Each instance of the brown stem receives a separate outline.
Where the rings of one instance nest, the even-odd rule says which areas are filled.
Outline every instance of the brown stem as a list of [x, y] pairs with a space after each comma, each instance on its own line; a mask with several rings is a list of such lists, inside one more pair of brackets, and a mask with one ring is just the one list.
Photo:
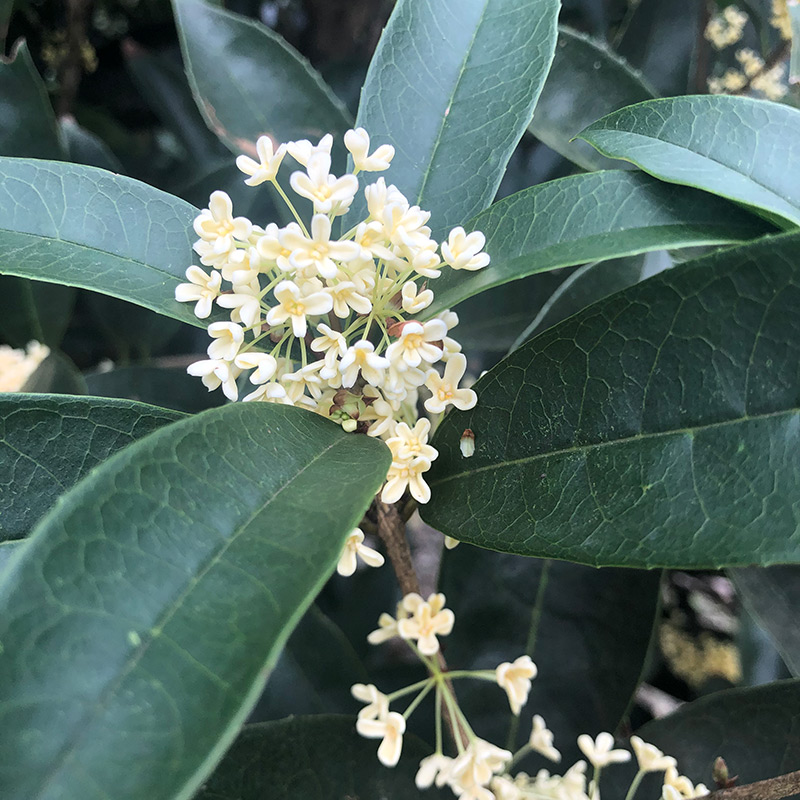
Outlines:
[[747, 83], [740, 89], [731, 93], [734, 95], [745, 95], [752, 87], [753, 80], [763, 75], [789, 56], [791, 45], [791, 40], [787, 40], [778, 45], [772, 53], [767, 58], [762, 68], [756, 74], [749, 78]]
[[59, 71], [59, 79], [60, 91], [58, 105], [58, 114], [62, 115], [71, 113], [75, 102], [83, 71], [83, 50], [87, 39], [86, 35], [89, 14], [93, 0], [67, 0], [66, 53]]
[[696, 43], [696, 58], [695, 63], [694, 86], [696, 92], [703, 93], [707, 92], [707, 87], [709, 68], [709, 54], [710, 56], [709, 43], [705, 37], [705, 31], [710, 19], [709, 5], [707, 0], [701, 4], [699, 26]]
[[749, 784], [716, 790], [710, 793], [707, 797], [715, 800], [779, 800], [800, 793], [800, 769], [793, 772]]
[[378, 535], [384, 543], [403, 595], [420, 592], [420, 584], [414, 568], [408, 543], [405, 532], [405, 524], [396, 505], [392, 504], [386, 504], [377, 499]]

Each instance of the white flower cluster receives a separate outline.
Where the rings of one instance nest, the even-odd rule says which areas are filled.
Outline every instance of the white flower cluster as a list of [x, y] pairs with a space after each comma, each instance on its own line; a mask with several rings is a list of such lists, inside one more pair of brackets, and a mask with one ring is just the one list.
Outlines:
[[[414, 205], [394, 186], [380, 178], [363, 189], [369, 214], [339, 236], [336, 231], [360, 189], [357, 174], [388, 169], [395, 149], [385, 144], [369, 155], [369, 135], [361, 128], [348, 131], [343, 139], [355, 166], [353, 172], [342, 176], [331, 175], [332, 136], [326, 134], [316, 146], [305, 140], [275, 146], [267, 136], [257, 140], [258, 161], [242, 155], [236, 161], [252, 187], [269, 181], [284, 200], [296, 220], [282, 227], [270, 222], [264, 229], [243, 217], [234, 217], [231, 199], [223, 192], [214, 192], [193, 226], [199, 238], [193, 247], [209, 271], [193, 265], [185, 272], [189, 282], [176, 287], [176, 300], [195, 303], [195, 315], [208, 319], [214, 303], [230, 312], [230, 321], [211, 322], [208, 356], [187, 369], [211, 390], [220, 388], [230, 400], [237, 400], [245, 375], [253, 387], [242, 400], [282, 403], [304, 407], [336, 421], [347, 431], [360, 431], [385, 439], [394, 457], [381, 498], [388, 503], [398, 501], [407, 488], [418, 502], [427, 502], [431, 492], [422, 477], [438, 454], [427, 442], [430, 422], [417, 419], [421, 389], [428, 389], [424, 409], [435, 415], [452, 406], [463, 410], [473, 407], [478, 399], [472, 390], [458, 387], [467, 367], [460, 345], [448, 335], [459, 319], [449, 310], [423, 322], [415, 317], [435, 299], [427, 283], [440, 276], [442, 268], [476, 271], [489, 264], [483, 233], [454, 228], [444, 243], [434, 241], [427, 223], [431, 214]], [[313, 215], [307, 227], [276, 178], [287, 155], [303, 167], [291, 173], [289, 180], [293, 193], [313, 203]]]
[[25, 349], [14, 349], [6, 345], [0, 345], [0, 392], [18, 392], [23, 388], [28, 379], [50, 352], [49, 347], [32, 340]]
[[721, 13], [714, 16], [709, 20], [704, 32], [705, 37], [718, 51], [730, 46], [741, 40], [746, 25], [748, 21], [748, 15], [732, 4], [723, 9]]
[[[474, 678], [493, 682], [505, 690], [513, 714], [518, 715], [526, 704], [537, 669], [528, 654], [501, 664], [494, 670], [442, 671], [437, 637], [450, 634], [455, 620], [453, 612], [445, 607], [445, 595], [432, 593], [427, 600], [412, 592], [398, 603], [396, 617], [383, 613], [379, 619], [379, 628], [368, 636], [369, 643], [378, 644], [396, 637], [406, 640], [428, 669], [431, 677], [386, 695], [373, 684], [355, 684], [351, 690], [354, 697], [365, 704], [357, 716], [356, 729], [363, 737], [379, 739], [378, 759], [391, 768], [399, 762], [407, 720], [430, 690], [436, 691], [436, 751], [420, 761], [415, 784], [421, 789], [447, 786], [462, 800], [600, 800], [599, 779], [602, 769], [612, 764], [630, 761], [631, 752], [615, 748], [615, 739], [610, 733], [602, 732], [595, 739], [585, 734], [578, 737], [578, 746], [594, 769], [593, 779], [587, 784], [587, 762], [580, 759], [560, 776], [541, 769], [534, 777], [521, 772], [511, 776], [511, 768], [526, 754], [536, 752], [557, 763], [561, 761], [562, 755], [554, 746], [554, 736], [541, 716], [534, 715], [528, 742], [514, 754], [476, 736], [460, 708], [452, 686], [453, 679]], [[629, 741], [638, 762], [638, 770], [627, 795], [632, 798], [644, 775], [651, 772], [665, 772], [661, 800], [688, 800], [706, 795], [709, 790], [702, 784], [694, 786], [688, 778], [677, 773], [677, 761], [635, 735]], [[443, 711], [449, 715], [456, 754], [452, 757], [444, 754], [441, 720]], [[412, 693], [418, 693], [402, 714], [390, 709], [393, 702]]]

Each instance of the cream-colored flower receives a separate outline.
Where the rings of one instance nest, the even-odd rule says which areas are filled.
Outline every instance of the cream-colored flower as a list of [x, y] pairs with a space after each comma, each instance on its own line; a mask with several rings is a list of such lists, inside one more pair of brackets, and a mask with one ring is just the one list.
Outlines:
[[325, 153], [330, 154], [332, 149], [333, 139], [332, 134], [326, 134], [320, 140], [317, 145], [313, 145], [309, 140], [300, 140], [286, 143], [287, 152], [297, 161], [303, 166], [307, 166], [308, 162], [312, 156], [318, 153]]
[[547, 758], [557, 763], [561, 761], [561, 754], [553, 745], [554, 737], [553, 732], [547, 728], [544, 719], [539, 715], [535, 715], [533, 718], [531, 733], [529, 739], [529, 745], [535, 751], [543, 755]]
[[395, 154], [395, 150], [393, 146], [385, 144], [378, 147], [370, 157], [369, 153], [370, 137], [364, 129], [359, 127], [345, 132], [344, 141], [346, 147], [351, 154], [356, 171], [377, 172], [387, 170]]
[[434, 784], [440, 788], [446, 785], [453, 759], [440, 753], [435, 753], [421, 760], [419, 768], [416, 774], [415, 781], [417, 788], [422, 789], [429, 788]]
[[291, 373], [287, 373], [280, 377], [280, 381], [286, 388], [287, 394], [294, 404], [298, 404], [304, 396], [306, 389], [314, 400], [321, 398], [323, 387], [323, 380], [319, 373], [324, 364], [318, 361], [307, 365]]
[[231, 321], [238, 323], [242, 323], [248, 328], [252, 328], [258, 325], [261, 319], [261, 302], [258, 284], [254, 286], [238, 285], [235, 292], [222, 294], [217, 299], [217, 304], [224, 308], [231, 309]]
[[408, 367], [418, 367], [422, 362], [433, 363], [441, 359], [443, 351], [438, 345], [447, 333], [446, 324], [440, 320], [434, 319], [423, 323], [412, 321], [404, 323], [398, 339], [387, 348], [386, 357], [401, 369]]
[[[302, 230], [297, 223], [291, 222], [284, 228], [279, 228], [273, 223], [268, 224], [263, 235], [256, 244], [256, 249], [261, 259], [268, 264], [274, 264], [281, 272], [292, 273], [296, 269], [289, 259], [292, 253], [291, 242], [304, 238]], [[289, 241], [287, 245], [287, 236]]]
[[358, 179], [350, 174], [337, 178], [330, 174], [331, 156], [324, 152], [317, 152], [309, 158], [306, 172], [297, 171], [290, 176], [291, 188], [299, 195], [313, 201], [315, 214], [343, 214], [349, 208], [358, 189]]
[[274, 295], [279, 304], [268, 312], [266, 322], [270, 325], [280, 325], [291, 319], [292, 330], [295, 337], [300, 338], [305, 336], [307, 329], [307, 316], [315, 316], [328, 313], [332, 308], [332, 300], [329, 294], [321, 291], [304, 296], [298, 286], [290, 281], [281, 281], [274, 290]]
[[360, 528], [356, 528], [349, 536], [346, 542], [337, 566], [337, 573], [343, 576], [350, 576], [355, 572], [357, 565], [357, 558], [361, 558], [370, 567], [381, 567], [384, 563], [384, 556], [377, 551], [363, 544], [364, 540], [364, 535]]
[[259, 386], [255, 391], [247, 395], [243, 398], [243, 402], [252, 402], [257, 401], [268, 402], [287, 405], [294, 405], [287, 392], [284, 386], [276, 382], [269, 382]]
[[630, 737], [630, 742], [636, 756], [640, 772], [653, 772], [664, 771], [671, 767], [677, 767], [676, 759], [670, 756], [666, 756], [662, 751], [653, 745], [645, 742], [639, 737], [634, 735]]
[[230, 322], [217, 322], [209, 325], [208, 332], [214, 341], [208, 346], [207, 351], [210, 359], [214, 360], [233, 361], [238, 353], [244, 339], [244, 332], [241, 326]]
[[255, 371], [249, 377], [250, 382], [257, 385], [265, 383], [271, 379], [275, 374], [277, 370], [277, 361], [271, 354], [255, 351], [248, 351], [237, 355], [234, 361], [235, 365], [243, 370], [252, 369]]
[[409, 593], [403, 599], [402, 604], [405, 610], [410, 616], [398, 620], [398, 632], [401, 638], [408, 640], [416, 640], [419, 651], [424, 655], [434, 655], [439, 649], [439, 643], [437, 637], [447, 635], [451, 632], [455, 619], [453, 612], [445, 607], [445, 596], [441, 593], [429, 595], [426, 602], [418, 593]]
[[47, 346], [35, 341], [30, 341], [25, 349], [14, 349], [7, 345], [0, 345], [0, 392], [16, 392], [21, 391], [30, 377], [35, 371], [39, 365], [49, 354], [50, 350]]
[[441, 245], [442, 258], [452, 269], [474, 271], [481, 269], [488, 265], [490, 261], [489, 255], [481, 251], [485, 244], [485, 236], [479, 231], [475, 231], [467, 235], [463, 227], [456, 227], [451, 231], [447, 242]]
[[256, 186], [268, 181], [274, 180], [286, 152], [286, 145], [282, 144], [275, 151], [273, 140], [268, 136], [260, 136], [256, 143], [256, 149], [259, 160], [258, 162], [245, 155], [237, 156], [236, 164], [240, 171], [249, 176], [244, 182], [251, 186]]
[[409, 314], [416, 314], [428, 307], [434, 299], [434, 292], [428, 289], [419, 292], [416, 284], [412, 281], [408, 281], [403, 285], [401, 293], [402, 299], [402, 307], [405, 312]]
[[194, 221], [194, 230], [201, 240], [208, 243], [212, 246], [212, 252], [217, 255], [228, 254], [235, 248], [235, 240], [247, 241], [252, 233], [252, 223], [245, 217], [232, 217], [233, 209], [231, 198], [224, 192], [215, 190], [210, 197], [209, 208], [202, 210], [200, 214]]
[[377, 387], [382, 381], [383, 375], [389, 364], [387, 359], [376, 354], [372, 342], [364, 340], [359, 340], [346, 351], [340, 362], [339, 368], [342, 375], [342, 385], [346, 388], [352, 387], [355, 383], [360, 372], [366, 382]]
[[378, 757], [382, 764], [388, 767], [393, 767], [398, 763], [402, 749], [402, 739], [406, 726], [405, 718], [397, 712], [390, 712], [382, 719], [374, 719], [358, 718], [356, 728], [359, 734], [366, 738], [381, 738], [382, 741], [378, 749]]
[[[667, 800], [689, 800], [707, 795], [709, 792], [708, 788], [703, 784], [698, 784], [695, 786], [689, 778], [678, 773], [676, 766], [668, 766], [665, 772], [664, 779], [664, 788], [665, 792], [661, 795]], [[670, 797], [665, 797], [667, 788], [671, 789], [673, 793], [677, 791], [677, 795], [672, 794]]]
[[614, 749], [614, 738], [609, 732], [600, 732], [594, 740], [587, 734], [580, 735], [577, 740], [578, 746], [595, 768], [601, 768], [613, 763], [623, 763], [630, 760], [631, 755], [628, 751], [620, 749]]
[[512, 756], [510, 752], [479, 738], [474, 738], [469, 745], [454, 761], [450, 768], [448, 779], [448, 784], [459, 797], [477, 798], [475, 800], [494, 800], [494, 794], [486, 788], [491, 781], [495, 773], [499, 773]]
[[384, 612], [380, 616], [378, 620], [379, 627], [367, 636], [367, 640], [370, 644], [377, 645], [396, 637], [399, 636], [398, 627], [398, 620], [393, 617], [389, 614]]
[[477, 394], [471, 389], [458, 388], [458, 384], [466, 370], [466, 357], [459, 353], [455, 353], [447, 360], [443, 376], [439, 376], [435, 370], [429, 371], [425, 384], [433, 395], [424, 402], [424, 406], [430, 413], [442, 413], [449, 404], [460, 410], [466, 410], [475, 406], [477, 402]]
[[531, 686], [531, 682], [537, 673], [537, 668], [528, 654], [518, 658], [513, 662], [502, 662], [496, 669], [496, 680], [499, 686], [504, 689], [507, 693], [512, 713], [518, 715], [527, 701]]
[[715, 49], [720, 50], [732, 45], [741, 40], [749, 16], [733, 5], [728, 5], [722, 13], [711, 18], [708, 23], [704, 32], [705, 38], [713, 45]]
[[353, 311], [358, 314], [367, 315], [372, 309], [372, 303], [368, 297], [361, 293], [353, 281], [341, 281], [327, 288], [333, 300], [333, 313], [341, 319], [345, 319]]
[[200, 377], [203, 384], [210, 391], [217, 389], [221, 386], [224, 394], [229, 400], [234, 401], [238, 399], [238, 389], [236, 381], [241, 371], [234, 363], [220, 359], [209, 359], [196, 362], [187, 366], [187, 373], [196, 377]]
[[194, 264], [187, 269], [185, 274], [190, 283], [180, 283], [175, 289], [175, 299], [179, 302], [196, 302], [194, 313], [200, 319], [206, 319], [211, 313], [213, 301], [218, 297], [220, 291], [222, 276], [220, 272], [213, 270], [208, 274]]
[[335, 261], [348, 261], [357, 257], [361, 249], [354, 242], [330, 240], [331, 222], [325, 214], [315, 214], [312, 219], [310, 239], [298, 229], [288, 229], [281, 237], [282, 245], [290, 249], [289, 262], [298, 270], [313, 269], [323, 278], [332, 279], [338, 275], [339, 269]]
[[392, 453], [393, 461], [404, 461], [419, 457], [425, 458], [431, 462], [438, 457], [438, 451], [427, 443], [431, 427], [429, 419], [421, 418], [416, 423], [412, 429], [406, 422], [401, 422], [396, 425], [394, 435], [385, 441]]
[[409, 460], [405, 460], [401, 462], [392, 462], [387, 475], [386, 483], [382, 489], [381, 498], [382, 502], [387, 503], [397, 502], [408, 487], [412, 496], [420, 503], [427, 503], [430, 499], [431, 492], [429, 487], [422, 477], [422, 474], [430, 469], [431, 464], [430, 460], [420, 457]]
[[387, 696], [378, 690], [376, 686], [372, 684], [356, 684], [351, 687], [351, 693], [354, 698], [368, 704], [358, 712], [358, 719], [384, 719], [387, 715], [389, 711], [389, 701]]

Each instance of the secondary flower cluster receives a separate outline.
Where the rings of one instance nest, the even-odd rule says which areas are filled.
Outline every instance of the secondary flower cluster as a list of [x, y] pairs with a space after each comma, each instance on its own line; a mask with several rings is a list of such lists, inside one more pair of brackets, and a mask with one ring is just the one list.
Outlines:
[[[469, 409], [478, 401], [473, 390], [458, 387], [467, 367], [460, 345], [448, 335], [459, 319], [449, 310], [427, 319], [417, 317], [435, 300], [428, 283], [439, 277], [443, 268], [476, 271], [489, 263], [483, 234], [455, 228], [441, 244], [430, 237], [429, 213], [410, 203], [398, 189], [381, 178], [363, 188], [367, 214], [340, 234], [336, 233], [360, 190], [357, 174], [388, 169], [395, 149], [385, 144], [370, 154], [370, 138], [362, 128], [348, 131], [343, 139], [354, 164], [353, 172], [339, 176], [331, 174], [333, 137], [326, 134], [316, 146], [305, 139], [276, 146], [268, 136], [257, 142], [258, 161], [242, 155], [236, 160], [251, 187], [270, 182], [295, 219], [281, 228], [273, 222], [262, 228], [243, 217], [234, 217], [231, 199], [223, 192], [214, 192], [193, 225], [198, 238], [194, 248], [208, 271], [193, 265], [185, 272], [189, 282], [176, 287], [176, 300], [195, 303], [195, 315], [208, 319], [214, 304], [230, 312], [230, 320], [210, 323], [208, 357], [188, 367], [211, 390], [220, 388], [230, 400], [238, 399], [245, 376], [252, 386], [242, 399], [302, 406], [338, 422], [347, 431], [360, 431], [385, 439], [394, 457], [382, 495], [383, 502], [396, 502], [407, 489], [418, 502], [427, 502], [431, 492], [422, 477], [438, 454], [427, 442], [431, 423], [417, 418], [420, 391], [428, 391], [423, 407], [433, 415], [452, 407]], [[277, 179], [279, 168], [288, 155], [300, 166], [288, 178], [294, 194], [313, 204], [313, 214], [307, 226]]]
[[[378, 644], [397, 637], [404, 639], [430, 672], [428, 678], [388, 694], [381, 693], [374, 684], [355, 684], [351, 690], [354, 697], [365, 704], [359, 713], [356, 726], [358, 733], [367, 738], [380, 739], [378, 758], [385, 766], [394, 767], [400, 759], [407, 720], [430, 691], [435, 691], [435, 752], [420, 761], [415, 783], [419, 789], [447, 786], [462, 800], [600, 800], [599, 781], [602, 770], [609, 765], [630, 761], [631, 752], [616, 748], [614, 736], [602, 731], [595, 739], [585, 734], [578, 737], [578, 746], [594, 769], [591, 779], [587, 780], [587, 761], [579, 760], [560, 776], [541, 769], [534, 777], [520, 771], [512, 777], [511, 770], [525, 756], [534, 751], [557, 763], [562, 755], [554, 746], [554, 737], [541, 716], [535, 714], [527, 743], [514, 754], [477, 736], [459, 706], [452, 684], [454, 679], [469, 678], [490, 681], [505, 690], [512, 713], [519, 715], [526, 703], [537, 668], [529, 656], [524, 655], [511, 662], [503, 662], [494, 670], [446, 670], [439, 654], [439, 636], [450, 634], [455, 620], [453, 612], [445, 607], [445, 595], [432, 593], [425, 601], [419, 594], [412, 593], [405, 596], [397, 606], [396, 616], [381, 614], [378, 628], [369, 635], [368, 642]], [[702, 784], [695, 785], [686, 777], [678, 774], [676, 760], [638, 737], [632, 735], [630, 742], [639, 767], [626, 796], [632, 799], [645, 773], [664, 772], [662, 800], [688, 800], [706, 795], [709, 790]], [[455, 755], [445, 755], [442, 725], [443, 715], [449, 720]], [[392, 703], [413, 693], [417, 693], [403, 713], [391, 709]]]
[[14, 392], [21, 391], [27, 381], [43, 360], [49, 355], [50, 351], [48, 347], [35, 341], [31, 341], [25, 349], [14, 349], [6, 345], [0, 345], [0, 392]]

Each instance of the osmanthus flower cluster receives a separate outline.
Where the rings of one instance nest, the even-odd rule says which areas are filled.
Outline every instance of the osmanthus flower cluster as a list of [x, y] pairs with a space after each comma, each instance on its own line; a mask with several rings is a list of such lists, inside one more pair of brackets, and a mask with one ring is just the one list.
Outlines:
[[[383, 765], [393, 767], [399, 762], [407, 720], [431, 691], [435, 692], [435, 752], [421, 760], [416, 777], [417, 788], [448, 787], [463, 800], [600, 800], [600, 776], [605, 767], [631, 760], [631, 752], [617, 747], [613, 735], [603, 731], [594, 738], [582, 734], [576, 742], [587, 759], [578, 761], [559, 775], [543, 769], [535, 775], [512, 771], [521, 759], [533, 751], [558, 764], [563, 756], [554, 746], [554, 737], [541, 716], [534, 715], [528, 741], [515, 754], [477, 736], [458, 703], [452, 681], [465, 678], [492, 681], [505, 691], [512, 713], [518, 716], [526, 703], [538, 668], [526, 654], [511, 662], [503, 662], [493, 670], [448, 670], [439, 652], [439, 638], [451, 633], [455, 620], [453, 612], [445, 607], [445, 595], [432, 593], [427, 599], [411, 592], [398, 603], [395, 616], [385, 613], [379, 617], [379, 627], [368, 636], [369, 643], [379, 644], [395, 638], [403, 639], [428, 670], [429, 677], [386, 695], [373, 684], [355, 684], [351, 690], [354, 697], [365, 704], [357, 716], [356, 729], [363, 737], [381, 740], [376, 754]], [[653, 772], [664, 773], [662, 800], [686, 800], [706, 795], [708, 790], [678, 773], [676, 760], [635, 735], [629, 740], [639, 766], [625, 799], [632, 800], [645, 774]], [[393, 710], [392, 705], [409, 696], [414, 696], [403, 712]], [[451, 742], [446, 754], [443, 719], [448, 720]], [[594, 770], [587, 776], [587, 760]]]
[[[336, 421], [347, 431], [358, 431], [385, 440], [394, 456], [381, 497], [387, 504], [399, 500], [406, 490], [421, 504], [431, 495], [423, 476], [438, 453], [428, 442], [430, 421], [417, 418], [420, 401], [429, 413], [438, 414], [453, 406], [461, 410], [473, 407], [478, 399], [473, 391], [459, 386], [467, 367], [459, 343], [449, 335], [459, 318], [449, 310], [424, 321], [419, 316], [435, 299], [430, 284], [446, 269], [477, 271], [489, 263], [483, 234], [455, 228], [444, 243], [432, 240], [428, 212], [413, 204], [393, 185], [380, 178], [360, 189], [358, 174], [387, 170], [395, 150], [384, 144], [370, 154], [369, 136], [363, 129], [349, 130], [343, 139], [355, 165], [352, 173], [337, 176], [331, 172], [333, 138], [327, 134], [315, 145], [306, 140], [275, 145], [268, 136], [257, 141], [258, 161], [243, 155], [236, 160], [250, 186], [271, 183], [295, 219], [282, 227], [274, 223], [261, 227], [244, 217], [235, 216], [229, 196], [215, 191], [193, 225], [199, 240], [193, 245], [202, 266], [193, 265], [185, 272], [189, 282], [176, 288], [176, 300], [195, 303], [195, 315], [206, 320], [215, 305], [229, 312], [229, 320], [210, 323], [208, 357], [191, 365], [188, 371], [202, 380], [209, 390], [220, 388], [230, 400], [259, 401], [301, 406]], [[288, 176], [292, 192], [314, 206], [310, 220], [303, 219], [277, 179], [280, 166], [290, 158], [298, 167]], [[343, 219], [361, 190], [367, 206], [366, 216], [341, 231]]]
[[0, 345], [0, 392], [16, 392], [21, 391], [30, 377], [44, 359], [49, 355], [50, 351], [47, 346], [35, 341], [30, 341], [25, 349], [14, 349], [6, 345]]

